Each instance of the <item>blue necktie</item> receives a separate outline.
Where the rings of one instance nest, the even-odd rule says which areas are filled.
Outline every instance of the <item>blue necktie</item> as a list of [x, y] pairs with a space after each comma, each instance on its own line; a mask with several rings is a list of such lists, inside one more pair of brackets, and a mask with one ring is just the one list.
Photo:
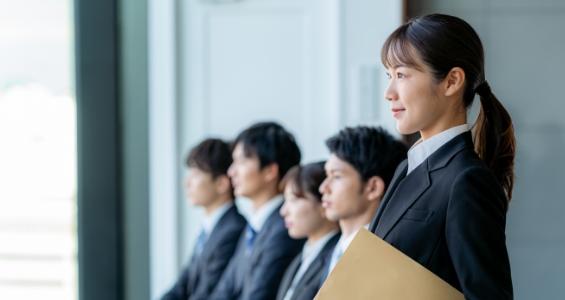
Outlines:
[[256, 233], [253, 229], [249, 224], [247, 224], [245, 233], [246, 245], [246, 249], [245, 254], [248, 255], [250, 254], [253, 248], [254, 243], [256, 235]]
[[192, 257], [196, 258], [200, 256], [201, 255], [205, 245], [207, 239], [207, 235], [205, 231], [203, 230], [202, 229], [201, 233], [198, 238], [197, 241], [194, 252], [194, 256]]

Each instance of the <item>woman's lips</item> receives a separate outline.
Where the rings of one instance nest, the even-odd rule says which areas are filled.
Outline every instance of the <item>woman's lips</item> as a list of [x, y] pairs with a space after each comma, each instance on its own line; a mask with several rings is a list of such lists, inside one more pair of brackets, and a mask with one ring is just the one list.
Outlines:
[[327, 208], [331, 206], [331, 202], [327, 201], [322, 201], [322, 207]]
[[405, 111], [405, 109], [392, 109], [392, 112], [393, 116], [396, 116]]
[[285, 221], [285, 226], [287, 229], [291, 227], [292, 225], [292, 223], [287, 221]]

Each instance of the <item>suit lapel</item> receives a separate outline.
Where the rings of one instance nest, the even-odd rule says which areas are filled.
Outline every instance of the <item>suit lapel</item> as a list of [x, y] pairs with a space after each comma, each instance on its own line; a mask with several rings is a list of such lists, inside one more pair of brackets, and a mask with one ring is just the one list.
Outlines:
[[[377, 227], [372, 231], [383, 240], [408, 208], [427, 190], [430, 185], [430, 177], [429, 173], [446, 166], [456, 154], [465, 149], [473, 149], [472, 133], [468, 131], [453, 138], [431, 155], [407, 176], [402, 176], [407, 171], [407, 160], [405, 164], [403, 172], [395, 174], [394, 180], [398, 178], [403, 179], [396, 183], [396, 189], [392, 189], [388, 190], [385, 196], [387, 201], [381, 204], [386, 204], [380, 208], [375, 218], [376, 222], [371, 225]], [[391, 188], [395, 187], [391, 183]]]
[[205, 244], [201, 255], [196, 259], [192, 258], [191, 264], [189, 268], [190, 279], [188, 285], [188, 290], [193, 292], [196, 288], [196, 285], [199, 279], [198, 277], [199, 275], [198, 273], [202, 266], [211, 254], [216, 247], [222, 236], [226, 228], [223, 224], [227, 222], [233, 214], [237, 212], [237, 208], [234, 205], [224, 213], [212, 231], [208, 239]]
[[257, 234], [250, 256], [249, 261], [252, 267], [256, 261], [259, 257], [262, 251], [260, 250], [263, 244], [267, 239], [270, 235], [271, 228], [274, 220], [278, 217], [280, 217], [279, 213], [280, 209], [280, 205], [276, 210], [274, 210], [265, 222], [262, 229]]
[[247, 278], [250, 272], [255, 266], [259, 261], [262, 254], [262, 246], [269, 237], [271, 235], [270, 232], [273, 228], [274, 221], [275, 223], [278, 218], [282, 218], [279, 213], [281, 205], [275, 210], [274, 210], [265, 222], [260, 232], [258, 233], [248, 260], [243, 263], [247, 265], [246, 267], [245, 278]]
[[298, 284], [290, 300], [299, 300], [297, 296], [300, 296], [301, 291], [305, 286], [309, 284], [311, 280], [324, 271], [324, 266], [326, 266], [326, 262], [338, 241], [341, 236], [341, 233], [337, 233], [331, 238], [330, 238], [324, 247], [320, 252], [316, 258], [311, 264], [306, 271]]
[[390, 199], [385, 207], [383, 207], [383, 213], [386, 217], [381, 219], [377, 225], [375, 234], [385, 240], [386, 236], [398, 221], [404, 213], [422, 194], [430, 185], [428, 166], [427, 160], [426, 160], [409, 174], [399, 183], [397, 189], [389, 195]]
[[295, 257], [295, 258], [288, 267], [287, 270], [288, 270], [284, 277], [282, 282], [281, 283], [281, 289], [280, 287], [281, 293], [282, 291], [280, 299], [283, 299], [291, 285], [295, 275], [301, 264], [302, 258], [302, 252]]
[[220, 219], [216, 225], [213, 229], [202, 251], [202, 257], [204, 257], [208, 254], [214, 249], [216, 248], [217, 244], [221, 239], [224, 234], [225, 229], [229, 229], [225, 225], [229, 220], [233, 214], [237, 212], [237, 208], [234, 204], [232, 207], [228, 209]]
[[407, 160], [400, 163], [393, 177], [389, 186], [386, 191], [382, 201], [369, 227], [369, 231], [374, 233], [380, 220], [384, 210], [401, 181], [405, 178], [407, 172], [408, 166]]

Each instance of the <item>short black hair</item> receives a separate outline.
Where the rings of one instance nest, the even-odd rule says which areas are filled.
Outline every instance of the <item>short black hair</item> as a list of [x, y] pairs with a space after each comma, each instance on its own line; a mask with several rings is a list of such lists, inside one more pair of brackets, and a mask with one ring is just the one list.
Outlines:
[[206, 139], [191, 150], [186, 160], [187, 167], [196, 168], [206, 172], [211, 173], [213, 180], [222, 175], [227, 175], [228, 168], [229, 168], [233, 161], [230, 144], [227, 143], [219, 139]]
[[325, 164], [325, 160], [321, 162], [312, 163], [305, 166], [301, 166], [299, 165], [295, 166], [289, 170], [281, 182], [280, 190], [283, 190], [286, 185], [291, 184], [293, 194], [300, 198], [305, 198], [308, 194], [314, 197], [318, 202], [322, 202], [322, 195], [319, 190], [319, 188], [327, 176], [324, 168]]
[[326, 144], [332, 154], [353, 166], [360, 175], [363, 182], [374, 176], [378, 176], [385, 182], [385, 188], [387, 188], [392, 178], [397, 167], [403, 160], [407, 158], [407, 146], [390, 135], [387, 131], [380, 127], [375, 127], [359, 126], [352, 128], [345, 128], [338, 133], [327, 140]]
[[279, 170], [279, 181], [283, 178], [289, 169], [300, 163], [301, 157], [301, 153], [293, 135], [287, 131], [280, 125], [274, 122], [262, 122], [253, 125], [239, 134], [234, 144], [242, 143], [245, 157], [251, 157], [256, 156], [259, 160], [261, 169], [273, 163], [277, 163]]

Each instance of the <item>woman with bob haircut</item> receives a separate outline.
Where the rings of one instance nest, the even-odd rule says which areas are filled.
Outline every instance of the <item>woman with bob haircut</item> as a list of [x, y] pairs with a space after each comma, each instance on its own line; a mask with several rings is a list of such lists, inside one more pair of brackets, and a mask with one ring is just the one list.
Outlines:
[[279, 212], [283, 217], [290, 236], [295, 239], [308, 238], [301, 253], [293, 260], [286, 271], [278, 291], [276, 300], [296, 300], [313, 299], [317, 293], [326, 262], [340, 237], [338, 222], [333, 222], [326, 219], [325, 210], [322, 205], [322, 196], [319, 191], [319, 187], [326, 177], [324, 166], [325, 162], [319, 162], [303, 166], [296, 166], [290, 170], [281, 182], [281, 187], [284, 191], [285, 201]]
[[[456, 17], [437, 14], [417, 18], [401, 26], [389, 36], [382, 49], [381, 56], [390, 80], [384, 96], [389, 102], [399, 132], [405, 134], [420, 133], [421, 139], [408, 151], [408, 159], [400, 164], [370, 226], [372, 232], [462, 292], [466, 299], [513, 299], [512, 281], [505, 234], [506, 214], [512, 195], [514, 180], [514, 161], [516, 145], [511, 117], [492, 92], [485, 78], [483, 47], [478, 35], [468, 23]], [[476, 95], [480, 98], [479, 116], [471, 131], [467, 124], [467, 112]]]

